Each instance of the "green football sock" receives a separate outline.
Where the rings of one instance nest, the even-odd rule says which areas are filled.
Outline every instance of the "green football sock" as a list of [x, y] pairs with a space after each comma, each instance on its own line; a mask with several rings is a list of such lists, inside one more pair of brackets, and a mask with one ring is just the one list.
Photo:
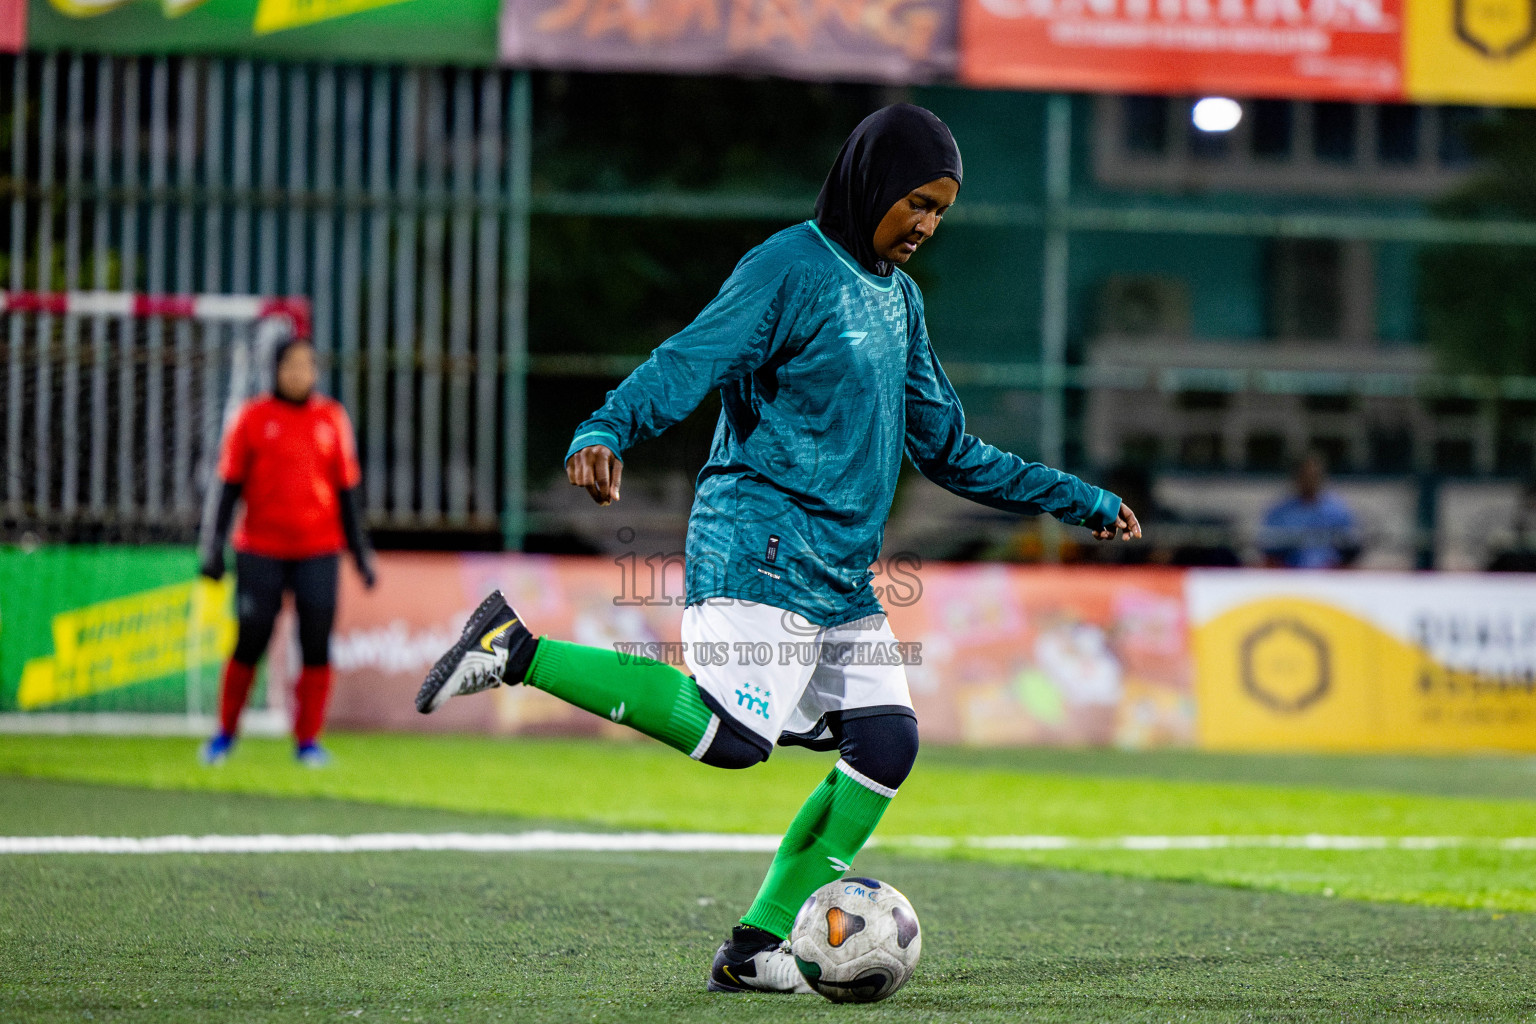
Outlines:
[[840, 761], [805, 802], [788, 829], [751, 908], [742, 919], [743, 924], [759, 928], [782, 938], [787, 937], [800, 907], [814, 890], [841, 877], [877, 826], [895, 791], [868, 780]]
[[541, 637], [525, 682], [580, 708], [625, 725], [694, 757], [700, 756], [713, 715], [701, 699], [695, 680], [669, 665], [648, 659]]

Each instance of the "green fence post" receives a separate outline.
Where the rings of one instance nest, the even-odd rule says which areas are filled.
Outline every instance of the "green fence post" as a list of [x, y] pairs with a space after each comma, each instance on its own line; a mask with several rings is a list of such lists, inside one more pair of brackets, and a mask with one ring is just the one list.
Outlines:
[[[1042, 267], [1041, 344], [1040, 355], [1042, 374], [1040, 436], [1039, 445], [1042, 462], [1059, 467], [1064, 459], [1064, 388], [1067, 336], [1069, 239], [1066, 216], [1070, 195], [1071, 163], [1071, 96], [1054, 93], [1047, 98], [1045, 133], [1045, 204]], [[1061, 529], [1053, 518], [1043, 520], [1044, 560], [1053, 563], [1060, 561]]]
[[528, 315], [529, 243], [531, 200], [531, 173], [532, 103], [530, 73], [526, 70], [515, 72], [511, 93], [509, 125], [510, 152], [507, 163], [508, 204], [503, 416], [504, 470], [502, 528], [504, 550], [522, 550], [526, 530], [526, 451], [527, 431], [526, 382], [528, 351]]

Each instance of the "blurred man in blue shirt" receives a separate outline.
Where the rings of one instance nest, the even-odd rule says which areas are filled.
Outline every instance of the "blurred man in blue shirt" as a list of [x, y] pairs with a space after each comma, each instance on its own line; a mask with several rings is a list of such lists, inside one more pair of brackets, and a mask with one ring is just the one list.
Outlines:
[[1293, 478], [1295, 491], [1267, 510], [1260, 533], [1260, 541], [1267, 564], [1273, 567], [1314, 569], [1343, 567], [1352, 563], [1361, 552], [1355, 515], [1339, 495], [1326, 489], [1326, 470], [1321, 456], [1310, 451], [1299, 463]]

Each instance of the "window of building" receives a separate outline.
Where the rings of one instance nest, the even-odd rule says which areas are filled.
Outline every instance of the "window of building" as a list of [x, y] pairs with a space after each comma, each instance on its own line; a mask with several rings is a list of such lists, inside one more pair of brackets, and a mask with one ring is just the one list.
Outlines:
[[1536, 401], [1523, 400], [1503, 402], [1499, 411], [1497, 431], [1495, 462], [1497, 472], [1508, 475], [1526, 476], [1536, 469]]
[[1259, 432], [1248, 436], [1245, 441], [1245, 467], [1251, 472], [1276, 472], [1284, 470], [1286, 466], [1287, 452], [1286, 439], [1282, 434], [1271, 432]]
[[1340, 414], [1346, 414], [1353, 411], [1355, 404], [1354, 396], [1346, 394], [1312, 394], [1304, 396], [1303, 405], [1306, 410], [1310, 412]]
[[1450, 417], [1475, 417], [1479, 411], [1479, 403], [1477, 399], [1465, 397], [1446, 397], [1431, 400], [1427, 402], [1431, 415], [1439, 419]]
[[1329, 472], [1344, 472], [1352, 468], [1349, 456], [1349, 444], [1346, 438], [1330, 435], [1313, 436], [1308, 443], [1309, 450], [1318, 454], [1322, 459]]
[[1496, 443], [1496, 473], [1513, 476], [1525, 476], [1530, 474], [1536, 461], [1536, 445], [1526, 438], [1521, 437], [1501, 436]]
[[1403, 104], [1388, 104], [1377, 107], [1377, 160], [1383, 164], [1405, 166], [1414, 164], [1419, 160], [1420, 148], [1420, 107]]
[[1251, 144], [1253, 156], [1264, 159], [1282, 159], [1290, 156], [1292, 150], [1293, 114], [1294, 105], [1290, 101], [1260, 100], [1250, 104], [1249, 115], [1251, 119]]
[[1214, 433], [1198, 433], [1185, 436], [1180, 442], [1179, 461], [1183, 468], [1194, 469], [1219, 469], [1223, 466], [1221, 435]]
[[1135, 154], [1155, 156], [1163, 154], [1167, 151], [1169, 119], [1169, 99], [1161, 96], [1132, 96], [1125, 98], [1125, 121], [1124, 144], [1127, 151]]
[[1126, 436], [1122, 445], [1122, 456], [1124, 461], [1133, 466], [1155, 466], [1160, 464], [1162, 457], [1162, 438], [1154, 434], [1132, 434]]
[[1188, 99], [1140, 96], [1098, 98], [1094, 134], [1096, 176], [1108, 186], [1176, 189], [1231, 188], [1268, 192], [1405, 195], [1426, 197], [1441, 194], [1463, 182], [1474, 161], [1467, 131], [1491, 113], [1487, 108], [1245, 99], [1243, 120], [1232, 133], [1202, 133], [1187, 125], [1191, 107]]
[[1412, 471], [1414, 462], [1413, 432], [1405, 426], [1383, 426], [1370, 430], [1367, 439], [1367, 451], [1368, 469], [1372, 472], [1386, 474], [1399, 474]]
[[1216, 411], [1225, 410], [1231, 404], [1231, 396], [1228, 392], [1216, 391], [1190, 390], [1179, 392], [1175, 398], [1176, 408], [1189, 411]]
[[1274, 239], [1269, 242], [1269, 275], [1271, 328], [1272, 336], [1283, 339], [1329, 340], [1340, 337], [1343, 317], [1342, 252], [1340, 242], [1330, 239]]
[[1194, 159], [1202, 161], [1221, 161], [1230, 156], [1233, 150], [1232, 143], [1232, 132], [1214, 132], [1195, 130], [1188, 134], [1189, 153]]
[[1355, 160], [1357, 127], [1356, 108], [1353, 104], [1337, 102], [1319, 102], [1312, 105], [1313, 154], [1319, 160], [1340, 163], [1349, 163]]
[[1447, 107], [1442, 110], [1438, 151], [1439, 162], [1446, 167], [1465, 167], [1471, 164], [1474, 156], [1469, 139], [1470, 129], [1481, 119], [1482, 113], [1478, 108], [1464, 107]]
[[1470, 439], [1439, 439], [1434, 446], [1434, 467], [1437, 472], [1452, 475], [1470, 475], [1474, 469], [1474, 445]]

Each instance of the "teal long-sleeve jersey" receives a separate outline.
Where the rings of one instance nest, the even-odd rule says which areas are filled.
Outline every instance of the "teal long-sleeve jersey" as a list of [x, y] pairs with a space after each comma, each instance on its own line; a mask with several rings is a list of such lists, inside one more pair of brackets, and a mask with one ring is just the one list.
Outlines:
[[994, 448], [966, 432], [960, 399], [939, 365], [925, 328], [921, 292], [900, 269], [887, 279], [869, 274], [810, 221], [782, 230], [746, 254], [717, 295], [690, 325], [660, 345], [577, 430], [566, 457], [589, 445], [604, 445], [618, 455], [684, 419], [713, 389], [722, 391], [722, 407], [708, 459], [697, 479], [685, 551], [686, 602], [725, 596], [789, 609], [827, 627], [882, 611], [871, 584], [904, 453], [925, 477], [950, 491], [991, 507], [1023, 514], [1049, 513], [1069, 524], [1100, 528], [1114, 525], [1121, 499], [1066, 473]]

